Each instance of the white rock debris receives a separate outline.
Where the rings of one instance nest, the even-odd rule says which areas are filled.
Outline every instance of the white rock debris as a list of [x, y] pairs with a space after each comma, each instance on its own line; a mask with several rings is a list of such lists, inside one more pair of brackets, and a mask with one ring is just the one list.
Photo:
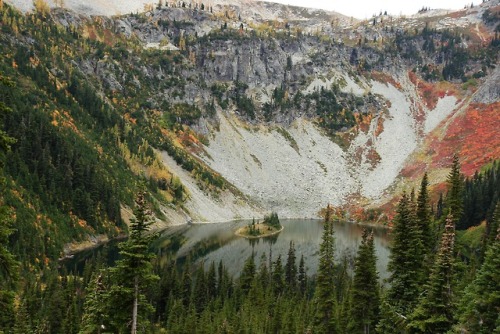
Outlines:
[[[366, 85], [372, 94], [378, 94], [390, 102], [390, 107], [373, 119], [367, 132], [360, 131], [352, 141], [348, 150], [344, 151], [309, 120], [298, 118], [284, 133], [275, 126], [251, 127], [241, 122], [231, 113], [218, 112], [219, 128], [210, 139], [210, 143], [205, 149], [208, 154], [198, 157], [234, 185], [261, 209], [255, 208], [227, 193], [218, 202], [199, 189], [193, 179], [165, 154], [164, 161], [181, 179], [191, 193], [191, 198], [186, 206], [200, 220], [215, 221], [240, 217], [250, 218], [266, 212], [277, 211], [281, 217], [298, 218], [317, 217], [318, 211], [328, 203], [341, 206], [351, 194], [358, 193], [372, 200], [378, 200], [387, 188], [391, 186], [404, 166], [405, 161], [417, 147], [420, 140], [418, 133], [419, 126], [414, 116], [416, 108], [413, 101], [416, 95], [408, 79], [402, 79], [403, 90], [398, 90], [394, 86], [373, 81]], [[438, 101], [435, 109], [428, 111], [424, 124], [426, 134], [431, 131], [457, 108], [456, 97], [447, 96]], [[345, 78], [350, 89], [363, 89], [350, 78]], [[378, 119], [383, 118], [383, 131], [376, 136]], [[371, 161], [368, 155], [374, 149], [380, 158], [376, 161]]]
[[457, 105], [457, 98], [453, 96], [446, 96], [439, 100], [436, 106], [433, 110], [428, 111], [427, 116], [425, 120], [424, 129], [425, 134], [429, 133], [440, 123], [444, 120], [456, 109]]
[[210, 195], [199, 188], [196, 181], [191, 174], [180, 167], [166, 152], [162, 152], [161, 156], [165, 165], [178, 177], [182, 180], [182, 184], [186, 187], [189, 194], [189, 198], [184, 206], [187, 210], [185, 217], [174, 216], [170, 216], [170, 210], [166, 210], [165, 213], [171, 222], [175, 224], [184, 223], [188, 221], [201, 222], [223, 222], [235, 219], [261, 217], [265, 214], [263, 211], [251, 206], [247, 201], [237, 197], [228, 191], [223, 192], [217, 196]]

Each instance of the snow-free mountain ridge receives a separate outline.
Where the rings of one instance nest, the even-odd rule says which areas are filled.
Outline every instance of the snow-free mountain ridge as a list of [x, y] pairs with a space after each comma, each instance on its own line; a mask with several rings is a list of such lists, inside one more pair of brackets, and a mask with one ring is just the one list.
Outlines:
[[[408, 17], [380, 16], [361, 23], [336, 13], [246, 0], [232, 1], [218, 0], [207, 3], [215, 11], [201, 10], [199, 2], [188, 3], [186, 7], [164, 7], [156, 10], [148, 1], [87, 1], [65, 0], [64, 7], [85, 15], [123, 15], [103, 19], [106, 27], [128, 38], [137, 38], [146, 49], [157, 48], [159, 52], [178, 52], [186, 55], [185, 66], [175, 68], [174, 73], [186, 80], [182, 92], [175, 86], [151, 92], [147, 104], [161, 110], [163, 101], [173, 105], [189, 104], [201, 108], [213, 103], [213, 116], [203, 116], [189, 124], [190, 128], [208, 140], [187, 149], [194, 157], [229, 182], [234, 188], [215, 195], [202, 190], [192, 174], [184, 170], [165, 152], [161, 153], [163, 163], [184, 185], [188, 193], [182, 214], [170, 207], [163, 208], [169, 222], [198, 221], [220, 221], [257, 216], [275, 210], [283, 217], [316, 217], [319, 210], [328, 203], [338, 206], [380, 204], [392, 196], [394, 189], [405, 189], [414, 185], [420, 174], [414, 173], [410, 179], [402, 173], [419, 160], [417, 153], [430, 156], [425, 165], [430, 166], [434, 158], [428, 146], [429, 138], [446, 138], [446, 127], [452, 127], [453, 120], [465, 116], [476, 103], [487, 105], [499, 102], [497, 63], [481, 67], [480, 62], [467, 64], [464, 80], [474, 79], [463, 86], [458, 77], [449, 82], [424, 80], [422, 68], [432, 70], [435, 63], [440, 63], [439, 71], [449, 63], [444, 52], [414, 59], [404, 54], [425, 49], [420, 40], [413, 49], [408, 44], [413, 36], [426, 29], [434, 29], [436, 35], [452, 29], [470, 37], [460, 39], [460, 48], [485, 47], [494, 37], [494, 26], [483, 23], [485, 10], [498, 10], [498, 0], [450, 14], [435, 10]], [[79, 59], [75, 66], [87, 77], [97, 81], [102, 89], [124, 93], [131, 82], [138, 88], [142, 85], [136, 74], [131, 80], [121, 62], [106, 55], [99, 59]], [[320, 124], [324, 114], [316, 115], [314, 102], [306, 104], [299, 98], [331, 90], [335, 93], [342, 116], [351, 112], [356, 118], [353, 126], [343, 126], [330, 133]], [[145, 78], [163, 82], [169, 79], [165, 69], [144, 63], [139, 70]], [[275, 102], [281, 89], [285, 100], [298, 96], [293, 107], [283, 111], [273, 110], [266, 114], [263, 110]], [[256, 117], [249, 117], [238, 103], [241, 93], [255, 108]], [[85, 18], [60, 19], [63, 25], [84, 25]], [[24, 11], [31, 11], [31, 1], [9, 0]], [[410, 36], [398, 49], [391, 49], [400, 36]], [[435, 37], [432, 46], [437, 49], [449, 45]], [[87, 27], [84, 34], [92, 37], [97, 32]], [[146, 10], [144, 15], [125, 15]], [[498, 124], [498, 113], [490, 123]], [[216, 103], [216, 89], [222, 90]], [[440, 175], [430, 183], [443, 181]], [[451, 160], [449, 155], [438, 159]], [[223, 35], [228, 29], [233, 35]]]

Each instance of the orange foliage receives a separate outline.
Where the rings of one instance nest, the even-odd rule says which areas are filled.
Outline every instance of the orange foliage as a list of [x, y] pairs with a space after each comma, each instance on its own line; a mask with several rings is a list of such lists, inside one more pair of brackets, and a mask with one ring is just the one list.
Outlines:
[[387, 224], [392, 227], [392, 222], [396, 213], [397, 205], [399, 201], [400, 197], [396, 196], [394, 196], [391, 200], [380, 207], [378, 208], [384, 213], [385, 217], [385, 221], [389, 223]]
[[406, 165], [402, 170], [400, 173], [400, 175], [406, 178], [411, 177], [419, 177], [423, 175], [427, 168], [427, 164], [423, 162], [414, 162], [414, 163]]
[[383, 223], [387, 222], [387, 212], [391, 212], [393, 210], [386, 210], [382, 208], [366, 208], [359, 206], [353, 206], [348, 209], [349, 215], [351, 219], [357, 222], [370, 223]]
[[429, 187], [430, 201], [432, 203], [437, 203], [441, 194], [445, 194], [448, 190], [448, 185], [445, 181], [440, 183], [436, 184]]
[[371, 74], [372, 79], [383, 83], [389, 83], [399, 90], [401, 90], [402, 87], [400, 83], [395, 80], [392, 76], [386, 73], [376, 71], [372, 71]]
[[481, 104], [471, 104], [466, 112], [453, 120], [447, 130], [445, 138], [441, 141], [433, 141], [430, 148], [435, 152], [433, 160], [433, 164], [431, 168], [437, 167], [448, 166], [451, 164], [451, 158], [454, 153], [458, 153], [461, 159], [462, 171], [465, 175], [469, 176], [486, 164], [492, 161], [500, 158], [500, 137], [497, 132], [500, 127], [500, 101], [489, 105]]
[[71, 129], [74, 132], [80, 135], [81, 135], [80, 131], [79, 130], [76, 126], [74, 122], [74, 120], [68, 111], [63, 111], [61, 112], [57, 110], [52, 111], [52, 115], [53, 121], [52, 119], [51, 124], [55, 127], [63, 127]]
[[354, 115], [358, 126], [359, 131], [364, 132], [366, 133], [369, 129], [369, 127], [373, 118], [373, 116], [371, 113], [366, 115], [358, 113]]
[[471, 175], [482, 166], [493, 160], [500, 158], [500, 138], [499, 134], [500, 122], [500, 101], [491, 105], [475, 104], [470, 106], [468, 111], [465, 116], [455, 121], [458, 125], [449, 130], [450, 137], [455, 138], [460, 138], [462, 142], [461, 149], [459, 154], [462, 159], [462, 172], [467, 175]]
[[135, 125], [137, 121], [135, 118], [131, 117], [129, 113], [125, 113], [124, 116], [125, 120]]
[[187, 127], [184, 131], [180, 130], [177, 133], [177, 137], [180, 143], [183, 147], [187, 148], [193, 153], [197, 154], [202, 153], [203, 149], [199, 140], [194, 132], [188, 128]]
[[331, 218], [332, 219], [339, 219], [343, 218], [345, 214], [345, 210], [343, 208], [334, 206], [329, 204], [327, 207], [320, 209], [319, 213], [318, 214], [321, 218], [325, 219], [328, 210]]
[[370, 147], [367, 151], [366, 158], [374, 169], [381, 160], [381, 158], [378, 152], [370, 145]]
[[374, 135], [377, 137], [384, 131], [384, 123], [385, 119], [383, 117], [379, 117], [377, 121], [377, 124]]
[[466, 10], [463, 10], [455, 12], [449, 14], [449, 17], [452, 18], [456, 19], [466, 16]]
[[419, 95], [425, 104], [428, 109], [432, 110], [436, 107], [438, 100], [447, 96], [453, 95], [455, 96], [459, 95], [457, 89], [452, 85], [448, 83], [442, 82], [435, 83], [435, 84], [427, 82], [417, 76], [413, 71], [409, 71], [408, 74], [410, 80], [416, 87], [418, 91]]
[[33, 67], [37, 67], [40, 63], [40, 59], [38, 57], [34, 56], [35, 57], [30, 57], [29, 60], [30, 62]]
[[169, 134], [169, 131], [163, 128], [160, 128], [160, 130], [163, 136], [169, 136], [170, 132]]
[[114, 44], [114, 37], [111, 31], [107, 30], [104, 30], [104, 43], [108, 45], [109, 46], [113, 46]]
[[78, 219], [78, 225], [83, 228], [87, 228], [88, 225], [87, 225], [86, 221], [82, 219]]
[[[471, 104], [465, 112], [451, 120], [442, 141], [434, 135], [427, 138], [429, 145], [425, 155], [430, 156], [430, 164], [422, 161], [418, 161], [406, 166], [399, 174], [405, 178], [421, 178], [425, 171], [449, 168], [452, 162], [452, 158], [455, 153], [459, 155], [461, 163], [461, 171], [467, 176], [471, 176], [483, 166], [494, 160], [500, 159], [500, 137], [497, 132], [500, 127], [500, 101], [492, 104]], [[436, 203], [440, 193], [446, 193], [447, 185], [445, 181], [430, 186], [431, 202]], [[393, 215], [398, 199], [397, 196], [383, 206], [379, 208], [389, 215]], [[363, 217], [364, 212], [360, 209], [355, 213], [355, 217]]]
[[94, 29], [90, 27], [88, 29], [88, 38], [91, 40], [97, 40], [97, 34], [96, 34]]

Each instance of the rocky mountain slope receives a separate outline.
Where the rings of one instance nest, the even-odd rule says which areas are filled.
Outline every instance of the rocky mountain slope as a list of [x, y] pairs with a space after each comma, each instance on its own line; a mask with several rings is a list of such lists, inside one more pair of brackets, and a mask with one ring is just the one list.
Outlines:
[[[280, 21], [292, 21], [303, 22], [305, 26], [316, 27], [320, 27], [328, 25], [333, 19], [338, 23], [349, 24], [358, 21], [335, 12], [326, 11], [321, 9], [307, 8], [277, 4], [277, 3], [255, 0], [225, 0], [197, 1], [185, 1], [181, 2], [177, 1], [162, 0], [160, 4], [173, 8], [184, 8], [201, 9], [202, 6], [208, 10], [212, 8], [212, 11], [239, 15], [255, 22], [261, 22], [277, 20]], [[103, 1], [95, 0], [84, 1], [80, 0], [65, 0], [62, 2], [55, 0], [46, 0], [47, 5], [52, 8], [64, 8], [86, 16], [114, 16], [147, 11], [158, 6], [160, 1], [154, 2], [146, 0], [126, 0], [122, 1], [112, 0]], [[34, 2], [29, 0], [5, 0], [24, 12], [28, 12], [34, 10]]]
[[[198, 2], [147, 4], [140, 2], [95, 2], [64, 1], [64, 8], [53, 8], [51, 12], [39, 5], [31, 15], [30, 1], [8, 0], [28, 14], [4, 14], [12, 8], [4, 4], [2, 47], [18, 51], [6, 53], [5, 64], [11, 73], [45, 73], [58, 89], [74, 95], [73, 78], [87, 83], [120, 120], [102, 131], [116, 134], [120, 155], [134, 175], [145, 178], [160, 189], [156, 197], [158, 218], [169, 223], [196, 221], [220, 221], [244, 217], [251, 218], [273, 210], [286, 217], [316, 217], [319, 209], [329, 203], [350, 208], [389, 201], [394, 190], [408, 189], [415, 184], [426, 168], [439, 166], [430, 181], [435, 184], [442, 181], [453, 152], [460, 151], [468, 172], [499, 157], [499, 144], [495, 131], [498, 125], [498, 43], [499, 1], [490, 1], [458, 12], [426, 11], [410, 17], [394, 17], [382, 14], [367, 21], [359, 22], [335, 13], [250, 1], [215, 1], [205, 4]], [[43, 39], [35, 32], [37, 25], [44, 27], [39, 31], [57, 31], [60, 37]], [[484, 135], [478, 136], [471, 122], [482, 126]], [[24, 28], [24, 22], [31, 22], [32, 28]], [[75, 120], [75, 132], [82, 126]]]

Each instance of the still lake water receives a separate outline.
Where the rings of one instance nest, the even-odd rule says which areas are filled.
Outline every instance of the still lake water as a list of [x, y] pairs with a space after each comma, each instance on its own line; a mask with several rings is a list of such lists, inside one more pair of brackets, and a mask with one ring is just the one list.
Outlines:
[[[239, 221], [217, 224], [196, 224], [173, 227], [164, 231], [153, 247], [161, 254], [172, 254], [172, 250], [180, 261], [189, 256], [194, 263], [203, 263], [207, 268], [213, 260], [216, 265], [221, 260], [228, 269], [230, 273], [236, 276], [241, 270], [246, 259], [254, 253], [256, 264], [260, 263], [263, 255], [268, 262], [270, 254], [274, 262], [280, 253], [281, 255], [283, 266], [286, 260], [290, 242], [294, 242], [297, 260], [297, 266], [301, 255], [303, 254], [308, 275], [315, 275], [318, 265], [319, 251], [323, 230], [323, 223], [319, 220], [289, 220], [281, 219], [281, 223], [284, 227], [283, 231], [277, 235], [265, 238], [251, 239], [236, 236], [235, 232], [238, 228], [248, 224], [252, 221]], [[353, 261], [362, 238], [363, 226], [345, 222], [337, 222], [334, 224], [336, 251], [338, 260], [347, 254]], [[374, 244], [378, 260], [377, 267], [381, 279], [388, 278], [387, 267], [389, 256], [389, 242], [388, 229], [380, 227], [374, 227]]]
[[[248, 239], [234, 235], [237, 229], [250, 223], [248, 220], [213, 224], [196, 224], [171, 227], [160, 233], [160, 237], [153, 243], [152, 248], [164, 263], [175, 257], [178, 263], [182, 263], [189, 257], [192, 263], [197, 264], [203, 263], [207, 269], [213, 260], [217, 264], [222, 261], [230, 273], [235, 276], [239, 275], [245, 261], [253, 252], [258, 267], [263, 255], [268, 262], [270, 254], [274, 262], [281, 253], [283, 266], [287, 257], [290, 241], [294, 242], [296, 252], [297, 264], [303, 254], [308, 275], [314, 275], [318, 267], [319, 251], [323, 230], [323, 222], [319, 220], [280, 219], [280, 223], [285, 227], [282, 232], [274, 236], [256, 239]], [[336, 253], [337, 260], [346, 256], [353, 261], [362, 238], [362, 234], [364, 226], [345, 222], [334, 222]], [[63, 265], [69, 270], [75, 270], [82, 273], [85, 261], [100, 252], [105, 252], [110, 265], [118, 258], [118, 242], [114, 241], [95, 249], [84, 251], [77, 254], [72, 258], [63, 261]], [[374, 230], [374, 244], [378, 260], [377, 267], [381, 281], [388, 277], [387, 266], [390, 254], [388, 229], [381, 227], [368, 227]]]

